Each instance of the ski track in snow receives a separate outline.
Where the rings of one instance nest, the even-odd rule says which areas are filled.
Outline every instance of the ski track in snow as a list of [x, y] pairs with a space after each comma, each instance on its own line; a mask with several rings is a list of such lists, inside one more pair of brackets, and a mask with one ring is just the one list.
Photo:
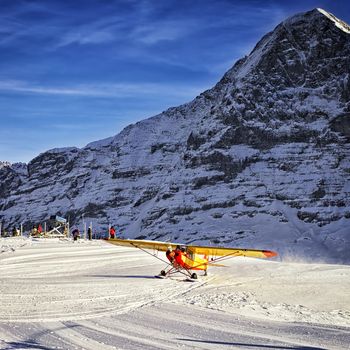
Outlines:
[[237, 258], [227, 261], [227, 268], [212, 268], [207, 276], [194, 283], [185, 282], [182, 276], [166, 279], [153, 278], [165, 266], [162, 262], [135, 249], [114, 246], [102, 241], [85, 241], [31, 240], [23, 238], [0, 239], [0, 349], [219, 349], [289, 349], [293, 350], [330, 349], [350, 349], [350, 267], [345, 265], [302, 264], [265, 261], [255, 259]]

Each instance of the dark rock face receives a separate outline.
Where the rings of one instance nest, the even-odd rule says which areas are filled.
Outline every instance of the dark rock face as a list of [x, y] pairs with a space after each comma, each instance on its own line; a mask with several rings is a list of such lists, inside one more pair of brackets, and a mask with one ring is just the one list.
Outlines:
[[237, 62], [213, 88], [204, 92], [190, 103], [166, 111], [161, 114], [128, 127], [115, 137], [93, 143], [82, 149], [73, 148], [49, 151], [32, 160], [26, 168], [7, 165], [0, 166], [0, 219], [8, 226], [20, 221], [28, 224], [58, 213], [69, 217], [72, 224], [80, 224], [83, 213], [87, 221], [92, 221], [96, 230], [104, 230], [110, 222], [115, 222], [128, 237], [178, 239], [187, 242], [199, 241], [232, 244], [236, 242], [254, 247], [268, 246], [283, 251], [308, 251], [314, 243], [320, 250], [320, 254], [340, 256], [345, 261], [348, 257], [349, 244], [350, 190], [350, 27], [326, 12], [317, 9], [287, 19], [263, 37], [250, 54]]
[[20, 186], [21, 182], [20, 178], [19, 178], [18, 174], [9, 167], [6, 167], [0, 170], [1, 181], [0, 188], [0, 195], [3, 199], [4, 198], [9, 196], [11, 192], [11, 188]]
[[330, 129], [335, 132], [336, 132], [345, 137], [347, 142], [350, 142], [350, 113], [346, 113], [348, 114], [341, 115], [333, 119], [330, 123]]

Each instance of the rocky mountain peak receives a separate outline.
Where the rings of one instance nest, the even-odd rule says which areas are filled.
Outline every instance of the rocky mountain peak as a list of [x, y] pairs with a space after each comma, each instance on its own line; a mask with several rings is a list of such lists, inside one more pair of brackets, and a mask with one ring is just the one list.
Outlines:
[[325, 10], [321, 8], [315, 8], [315, 9], [305, 12], [294, 15], [290, 17], [283, 21], [280, 25], [297, 28], [302, 30], [308, 27], [316, 27], [321, 28], [327, 23], [337, 27], [343, 31], [349, 34], [349, 25], [342, 21], [332, 14]]
[[350, 27], [349, 25], [332, 14], [320, 8], [317, 8], [316, 10], [327, 17], [332, 21], [333, 21], [336, 26], [345, 32], [349, 34], [350, 34]]
[[11, 165], [11, 163], [7, 161], [0, 161], [0, 169], [7, 167], [10, 167]]
[[[248, 56], [237, 62], [235, 66], [227, 72], [223, 78], [232, 82], [241, 83], [245, 81], [247, 76], [251, 81], [251, 75], [264, 75], [273, 86], [276, 80], [280, 81], [283, 77], [285, 87], [306, 86], [312, 84], [312, 87], [324, 85], [324, 79], [330, 77], [322, 72], [316, 72], [322, 60], [331, 59], [335, 61], [331, 69], [337, 68], [334, 77], [341, 71], [345, 73], [349, 73], [349, 60], [350, 54], [349, 36], [350, 30], [348, 25], [322, 9], [314, 9], [314, 10], [292, 16], [281, 23], [274, 30], [263, 37]], [[307, 73], [318, 73], [312, 80]], [[342, 64], [339, 68], [339, 60]]]

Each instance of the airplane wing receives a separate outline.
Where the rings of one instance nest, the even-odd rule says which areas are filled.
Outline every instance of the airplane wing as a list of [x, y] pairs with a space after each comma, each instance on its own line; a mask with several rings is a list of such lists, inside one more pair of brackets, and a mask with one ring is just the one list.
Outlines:
[[170, 243], [157, 241], [143, 240], [120, 239], [119, 239], [108, 239], [107, 241], [112, 244], [122, 246], [134, 247], [138, 248], [154, 250], [163, 251], [167, 251], [170, 246], [173, 249], [175, 249], [177, 245], [182, 245], [180, 244]]
[[226, 257], [243, 256], [257, 258], [270, 258], [278, 255], [276, 252], [268, 250], [259, 250], [238, 248], [226, 247], [195, 246], [191, 245], [187, 246], [179, 243], [175, 243], [145, 240], [114, 239], [108, 239], [107, 241], [112, 244], [123, 246], [135, 247], [137, 248], [154, 250], [161, 251], [166, 251], [170, 247], [174, 250], [178, 245], [185, 246], [188, 252], [194, 254], [204, 255], [208, 257]]
[[270, 258], [278, 255], [276, 252], [268, 250], [262, 250], [248, 249], [228, 247], [219, 247], [197, 246], [188, 246], [187, 251], [194, 254], [199, 254], [208, 256], [213, 257], [228, 256], [226, 257], [233, 256], [243, 256], [257, 258]]

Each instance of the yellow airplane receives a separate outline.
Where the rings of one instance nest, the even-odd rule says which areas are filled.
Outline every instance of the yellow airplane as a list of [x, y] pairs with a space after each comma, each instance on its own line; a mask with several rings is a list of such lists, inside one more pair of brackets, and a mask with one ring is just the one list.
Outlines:
[[[196, 273], [191, 271], [203, 270], [205, 276], [209, 266], [225, 266], [217, 263], [227, 259], [239, 256], [258, 258], [271, 258], [277, 256], [277, 252], [266, 250], [259, 250], [238, 248], [226, 247], [218, 247], [186, 245], [175, 243], [145, 240], [113, 239], [107, 239], [108, 242], [115, 245], [133, 247], [138, 248], [164, 262], [169, 266], [166, 269], [161, 271], [157, 277], [168, 277], [175, 273], [180, 272], [192, 280], [196, 280], [198, 277]], [[158, 257], [156, 253], [160, 251], [165, 251], [168, 261]], [[148, 250], [153, 250], [153, 253]]]

